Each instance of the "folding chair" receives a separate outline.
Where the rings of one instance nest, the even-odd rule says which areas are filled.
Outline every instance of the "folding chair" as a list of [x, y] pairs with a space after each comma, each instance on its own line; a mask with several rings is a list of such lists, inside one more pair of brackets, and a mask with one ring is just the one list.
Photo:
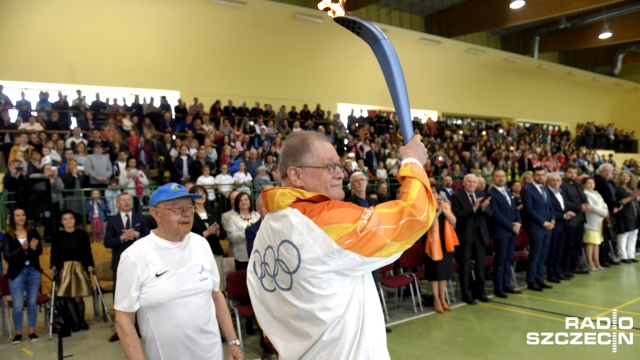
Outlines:
[[226, 292], [229, 306], [234, 312], [236, 322], [237, 334], [242, 348], [244, 351], [242, 333], [240, 322], [240, 316], [247, 318], [255, 318], [255, 314], [252, 306], [250, 303], [250, 298], [247, 285], [246, 274], [246, 270], [239, 270], [228, 274], [226, 278]]
[[10, 306], [7, 298], [10, 294], [8, 282], [8, 274], [0, 275], [0, 298], [2, 309], [2, 316], [3, 322], [2, 329], [2, 333], [4, 337], [12, 338], [11, 316], [9, 309]]
[[516, 278], [515, 271], [517, 264], [521, 262], [528, 262], [528, 252], [529, 240], [528, 236], [525, 231], [521, 229], [519, 233], [517, 234], [515, 244], [514, 263], [512, 266], [512, 275], [515, 287], [518, 288], [519, 286]]
[[[399, 307], [398, 298], [398, 290], [406, 286], [409, 286], [413, 304], [414, 313], [417, 313], [416, 302], [412, 285], [414, 279], [410, 276], [405, 274], [393, 275], [393, 264], [389, 264], [380, 268], [380, 283], [382, 286], [391, 288], [395, 289], [395, 296], [394, 307]], [[388, 277], [384, 277], [382, 276], [387, 273], [391, 275]], [[402, 291], [400, 297], [400, 304], [402, 301]], [[386, 307], [386, 303], [384, 303], [385, 309]]]
[[[423, 311], [422, 302], [420, 298], [421, 292], [419, 284], [419, 280], [424, 280], [425, 278], [424, 264], [421, 247], [414, 245], [403, 252], [402, 256], [398, 259], [401, 274], [404, 274], [412, 277], [415, 288], [419, 299], [418, 303], [421, 312]], [[414, 270], [405, 272], [405, 269], [412, 269]]]

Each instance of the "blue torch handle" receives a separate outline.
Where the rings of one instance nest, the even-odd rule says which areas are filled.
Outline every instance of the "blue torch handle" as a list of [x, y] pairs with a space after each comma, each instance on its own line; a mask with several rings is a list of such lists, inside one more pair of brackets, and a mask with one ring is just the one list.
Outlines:
[[405, 144], [413, 138], [413, 128], [411, 118], [410, 107], [404, 74], [396, 52], [390, 41], [380, 29], [371, 23], [362, 19], [351, 16], [334, 17], [334, 21], [349, 30], [362, 39], [370, 46], [376, 57], [379, 63], [387, 84], [396, 112], [401, 131]]

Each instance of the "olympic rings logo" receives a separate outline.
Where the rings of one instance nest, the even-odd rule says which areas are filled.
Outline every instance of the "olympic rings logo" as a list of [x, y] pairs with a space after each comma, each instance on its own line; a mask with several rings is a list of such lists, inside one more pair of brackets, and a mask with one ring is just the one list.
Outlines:
[[[255, 258], [253, 265], [253, 270], [259, 281], [262, 287], [265, 291], [273, 293], [278, 289], [282, 291], [290, 291], [293, 286], [293, 275], [298, 272], [301, 262], [301, 257], [299, 249], [289, 240], [282, 240], [275, 250], [273, 246], [270, 245], [266, 247], [263, 255], [257, 250], [254, 251]], [[281, 252], [290, 255], [296, 254], [290, 257], [295, 259], [295, 263], [291, 264], [287, 264], [281, 257]]]

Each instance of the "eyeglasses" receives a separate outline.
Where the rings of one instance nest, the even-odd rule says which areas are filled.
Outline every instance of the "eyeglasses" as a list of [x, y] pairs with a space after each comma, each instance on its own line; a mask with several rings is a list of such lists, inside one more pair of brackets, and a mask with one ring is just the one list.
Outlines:
[[161, 207], [157, 207], [157, 209], [159, 209], [168, 210], [172, 212], [176, 215], [180, 215], [181, 216], [187, 214], [191, 214], [195, 213], [196, 209], [194, 206], [183, 206], [185, 207], [167, 208]]
[[341, 163], [333, 163], [335, 164], [321, 166], [303, 165], [298, 166], [294, 166], [294, 167], [305, 168], [309, 168], [324, 169], [328, 170], [330, 174], [334, 174], [336, 170], [336, 168], [338, 168], [343, 171], [344, 167], [345, 166]]

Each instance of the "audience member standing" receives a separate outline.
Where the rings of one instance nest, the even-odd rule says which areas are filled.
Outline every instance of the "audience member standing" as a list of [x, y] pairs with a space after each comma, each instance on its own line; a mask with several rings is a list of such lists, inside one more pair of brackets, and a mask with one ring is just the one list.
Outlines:
[[58, 287], [56, 291], [56, 296], [64, 298], [69, 312], [75, 324], [70, 324], [72, 331], [86, 330], [90, 329], [85, 320], [85, 304], [83, 298], [92, 294], [91, 285], [87, 272], [92, 275], [94, 268], [94, 264], [88, 232], [76, 228], [76, 213], [69, 210], [63, 210], [60, 222], [64, 229], [51, 243], [51, 272], [55, 277], [59, 272]]
[[577, 180], [578, 166], [573, 164], [567, 166], [565, 170], [564, 177], [561, 187], [566, 198], [565, 206], [567, 210], [572, 211], [577, 215], [568, 220], [566, 229], [565, 244], [562, 259], [563, 277], [568, 280], [574, 276], [574, 273], [581, 274], [588, 274], [589, 270], [580, 268], [580, 256], [583, 245], [583, 241], [585, 228], [586, 215], [592, 211], [582, 186]]
[[235, 261], [236, 270], [242, 270], [247, 268], [249, 258], [246, 247], [246, 238], [245, 229], [260, 219], [260, 215], [256, 211], [252, 210], [251, 198], [246, 192], [240, 192], [234, 201], [234, 209], [230, 216], [222, 221], [223, 227], [227, 230], [228, 238]]
[[[486, 248], [489, 244], [489, 233], [487, 219], [493, 214], [490, 206], [491, 198], [486, 197], [485, 193], [477, 190], [478, 177], [473, 174], [468, 174], [464, 177], [463, 184], [464, 188], [452, 196], [452, 207], [454, 215], [457, 219], [456, 232], [460, 245], [456, 251], [457, 260], [459, 267], [460, 281], [463, 301], [472, 305], [478, 304], [476, 299], [486, 302], [490, 301], [485, 292], [485, 266]], [[470, 282], [472, 258], [475, 262], [475, 281]]]
[[445, 202], [442, 198], [435, 185], [432, 185], [432, 193], [436, 194], [437, 208], [436, 215], [430, 228], [425, 235], [425, 240], [423, 245], [424, 249], [425, 278], [429, 280], [433, 295], [434, 301], [434, 308], [437, 313], [443, 313], [443, 311], [452, 311], [446, 300], [446, 282], [453, 278], [453, 263], [455, 246], [459, 246], [459, 241], [454, 230], [456, 223], [456, 218], [453, 213], [449, 204]]
[[619, 255], [622, 263], [626, 263], [639, 262], [635, 258], [636, 246], [638, 231], [638, 204], [637, 197], [640, 196], [640, 190], [637, 190], [637, 179], [628, 171], [623, 171], [618, 175], [616, 191], [616, 196], [620, 201], [620, 210], [615, 214], [616, 220], [617, 246], [618, 257]]
[[[602, 197], [607, 205], [610, 215], [610, 221], [614, 229], [618, 228], [616, 222], [617, 218], [616, 214], [622, 209], [623, 205], [616, 190], [616, 187], [613, 181], [614, 175], [614, 170], [612, 165], [608, 164], [601, 164], [598, 168], [594, 177], [595, 183], [595, 189]], [[615, 259], [611, 242], [612, 239], [606, 238], [600, 245], [600, 264], [604, 267], [608, 267], [611, 265], [620, 265], [619, 261]]]
[[[130, 194], [124, 192], [119, 195], [117, 201], [116, 206], [118, 210], [118, 214], [108, 218], [105, 232], [104, 245], [107, 248], [112, 249], [112, 267], [114, 278], [114, 293], [117, 283], [117, 270], [121, 255], [124, 251], [136, 241], [141, 238], [148, 235], [150, 231], [147, 219], [141, 214], [133, 212], [133, 200]], [[108, 341], [112, 342], [120, 340], [116, 332]]]
[[189, 191], [189, 193], [202, 195], [202, 198], [196, 199], [194, 201], [195, 208], [194, 219], [191, 232], [200, 235], [206, 239], [212, 251], [220, 276], [220, 291], [224, 291], [226, 288], [225, 274], [223, 266], [223, 261], [224, 253], [220, 241], [227, 238], [227, 233], [222, 225], [221, 216], [217, 210], [208, 206], [208, 190], [204, 187], [200, 185], [195, 185]]
[[540, 291], [544, 289], [550, 289], [553, 287], [544, 282], [544, 265], [548, 254], [552, 232], [555, 222], [555, 215], [551, 201], [544, 185], [546, 181], [546, 170], [541, 167], [536, 167], [534, 171], [532, 183], [524, 187], [521, 194], [524, 207], [524, 215], [523, 225], [529, 237], [530, 242], [529, 249], [529, 263], [527, 273], [527, 282], [529, 290]]
[[604, 240], [603, 233], [603, 224], [605, 217], [609, 216], [608, 206], [599, 192], [595, 191], [595, 180], [591, 177], [583, 178], [584, 192], [592, 211], [586, 214], [586, 221], [584, 235], [584, 240], [587, 263], [591, 271], [595, 271], [604, 269], [601, 265], [599, 256], [600, 246]]
[[561, 188], [562, 180], [559, 174], [553, 174], [548, 177], [547, 186], [548, 194], [554, 209], [555, 219], [555, 225], [552, 231], [552, 235], [546, 263], [547, 271], [547, 282], [560, 283], [560, 280], [564, 278], [561, 264], [562, 254], [564, 250], [565, 236], [566, 235], [567, 221], [574, 217], [575, 213], [567, 208], [567, 198], [564, 192]]
[[40, 237], [36, 229], [27, 229], [27, 217], [24, 209], [16, 207], [10, 214], [8, 228], [4, 238], [4, 258], [8, 265], [8, 272], [10, 293], [13, 303], [13, 318], [15, 333], [12, 343], [17, 344], [22, 341], [23, 317], [24, 304], [27, 304], [27, 313], [29, 337], [31, 341], [38, 341], [38, 337], [35, 333], [35, 329], [37, 317], [37, 297], [40, 284], [41, 273], [39, 257], [42, 253], [42, 247], [40, 243]]
[[454, 193], [453, 186], [453, 180], [451, 176], [444, 176], [442, 182], [442, 189], [440, 192], [440, 197], [441, 199], [449, 204], [451, 204], [451, 199]]
[[504, 170], [500, 169], [495, 169], [492, 175], [492, 187], [487, 194], [492, 200], [490, 204], [492, 212], [492, 217], [491, 236], [493, 240], [494, 252], [494, 267], [493, 271], [494, 293], [497, 297], [503, 298], [507, 297], [506, 293], [518, 294], [522, 292], [514, 288], [511, 283], [512, 266], [514, 262], [515, 241], [517, 236], [520, 231], [522, 224], [521, 216], [517, 208], [517, 203], [515, 198], [506, 186], [506, 175]]
[[108, 184], [109, 179], [112, 175], [112, 165], [109, 157], [107, 154], [103, 154], [103, 148], [101, 142], [95, 142], [93, 145], [93, 154], [89, 155], [87, 159], [87, 164], [85, 165], [85, 169], [89, 176], [89, 183], [91, 187], [106, 188]]

